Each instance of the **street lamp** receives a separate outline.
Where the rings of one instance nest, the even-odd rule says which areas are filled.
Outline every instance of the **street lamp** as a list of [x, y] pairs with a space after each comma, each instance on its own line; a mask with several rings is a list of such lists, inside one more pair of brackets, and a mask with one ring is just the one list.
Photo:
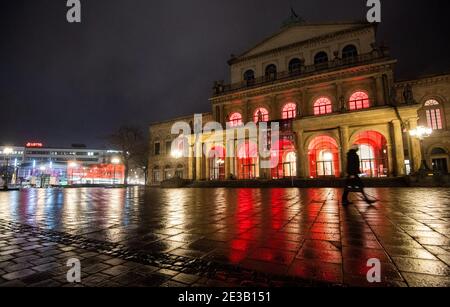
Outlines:
[[9, 168], [9, 158], [11, 154], [13, 154], [14, 151], [13, 148], [9, 147], [5, 147], [3, 150], [3, 154], [5, 155], [7, 159], [6, 160], [6, 173], [4, 183], [4, 190], [6, 191], [8, 190], [8, 186]]
[[111, 162], [114, 166], [114, 172], [113, 181], [113, 185], [117, 184], [116, 183], [116, 166], [121, 163], [121, 160], [120, 159], [116, 157], [117, 158], [112, 158]]
[[430, 173], [431, 171], [428, 166], [424, 155], [423, 148], [423, 140], [428, 137], [430, 137], [433, 132], [433, 129], [426, 127], [420, 126], [415, 129], [409, 131], [410, 136], [419, 140], [420, 144], [420, 148], [422, 157], [421, 165], [418, 171], [418, 173]]

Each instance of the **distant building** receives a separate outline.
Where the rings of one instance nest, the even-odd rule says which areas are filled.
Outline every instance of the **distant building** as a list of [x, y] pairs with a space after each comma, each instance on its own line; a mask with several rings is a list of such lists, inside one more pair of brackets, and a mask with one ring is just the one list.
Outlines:
[[[2, 173], [8, 173], [11, 184], [18, 184], [23, 183], [35, 186], [82, 184], [119, 184], [124, 182], [124, 170], [123, 165], [119, 162], [113, 160], [122, 154], [118, 151], [110, 150], [90, 149], [83, 145], [74, 145], [70, 148], [56, 147], [46, 147], [41, 143], [33, 143], [29, 142], [25, 147], [0, 147], [0, 165], [3, 169]], [[12, 154], [7, 154], [3, 153], [5, 148], [12, 148]], [[8, 170], [4, 169], [8, 163]]]
[[[361, 169], [367, 177], [382, 177], [403, 176], [420, 168], [423, 156], [431, 169], [448, 174], [450, 146], [450, 74], [442, 74], [405, 81], [395, 81], [394, 71], [397, 60], [390, 56], [388, 48], [376, 44], [376, 26], [368, 23], [328, 23], [309, 24], [299, 20], [286, 24], [280, 31], [239, 56], [234, 57], [229, 61], [232, 83], [216, 82], [211, 102], [212, 113], [204, 114], [203, 125], [210, 119], [225, 127], [227, 123], [235, 130], [242, 129], [247, 122], [280, 122], [281, 136], [278, 146], [272, 144], [272, 158], [278, 159], [278, 165], [271, 169], [261, 168], [263, 160], [257, 151], [259, 140], [247, 137], [235, 139], [233, 144], [226, 143], [225, 133], [218, 138], [224, 141], [212, 144], [209, 133], [201, 137], [200, 146], [206, 147], [206, 152], [200, 158], [184, 157], [170, 153], [171, 143], [177, 136], [171, 134], [171, 126], [180, 119], [150, 125], [150, 138], [149, 177], [152, 184], [157, 184], [163, 180], [176, 176], [195, 180], [252, 179], [262, 179], [340, 177], [345, 175], [346, 165], [346, 154], [351, 147], [358, 147], [361, 160]], [[419, 140], [408, 133], [420, 125], [433, 129], [432, 136], [423, 140], [423, 151]], [[186, 143], [179, 146], [179, 151], [192, 151], [197, 137], [185, 134]], [[231, 148], [237, 154], [233, 157], [228, 156]], [[192, 116], [183, 120], [193, 121]]]

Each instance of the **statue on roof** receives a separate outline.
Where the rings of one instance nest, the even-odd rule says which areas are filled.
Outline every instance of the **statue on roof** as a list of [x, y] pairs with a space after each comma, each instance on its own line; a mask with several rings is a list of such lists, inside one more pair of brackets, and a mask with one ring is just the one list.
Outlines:
[[302, 24], [306, 21], [304, 19], [297, 14], [292, 6], [291, 7], [291, 13], [290, 17], [283, 22], [283, 27], [288, 27], [292, 25]]
[[405, 88], [403, 94], [404, 100], [406, 104], [415, 104], [416, 102], [414, 98], [413, 92], [411, 84], [408, 83]]

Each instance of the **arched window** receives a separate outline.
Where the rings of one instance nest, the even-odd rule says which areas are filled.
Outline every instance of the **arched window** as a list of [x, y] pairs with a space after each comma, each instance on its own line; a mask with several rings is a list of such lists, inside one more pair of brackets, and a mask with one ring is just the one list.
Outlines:
[[324, 136], [319, 136], [313, 139], [308, 147], [308, 151], [310, 172], [310, 177], [315, 178], [327, 176], [333, 176], [340, 177], [339, 151], [339, 147], [335, 139], [329, 136], [323, 135]]
[[271, 80], [275, 80], [277, 77], [277, 67], [273, 64], [271, 64], [267, 66], [265, 70], [265, 75], [266, 79]]
[[434, 130], [442, 130], [443, 128], [442, 112], [440, 103], [437, 100], [431, 99], [427, 101], [426, 101], [424, 105], [424, 109], [426, 114], [427, 122], [428, 127]]
[[247, 86], [252, 85], [254, 84], [255, 78], [255, 74], [253, 70], [247, 70], [244, 74], [244, 81], [246, 82]]
[[314, 115], [318, 116], [319, 115], [331, 114], [333, 112], [332, 109], [332, 105], [331, 100], [325, 97], [320, 97], [322, 98], [317, 99], [314, 105]]
[[230, 115], [229, 118], [228, 124], [232, 127], [237, 127], [242, 125], [243, 123], [242, 119], [242, 115], [239, 113], [235, 112]]
[[175, 177], [178, 178], [183, 179], [184, 177], [184, 166], [180, 164], [178, 164], [175, 173]]
[[159, 166], [155, 166], [152, 171], [152, 182], [155, 183], [159, 183], [161, 180], [160, 170]]
[[255, 111], [254, 116], [254, 121], [255, 123], [262, 122], [268, 122], [269, 120], [269, 113], [267, 109], [263, 108], [259, 108]]
[[289, 63], [289, 73], [292, 74], [300, 73], [301, 72], [301, 68], [302, 64], [301, 60], [297, 58], [293, 58]]
[[254, 179], [258, 177], [259, 171], [257, 167], [258, 163], [258, 148], [257, 143], [249, 140], [249, 141], [242, 142], [238, 145], [237, 150], [237, 164], [238, 178], [242, 180]]
[[170, 165], [166, 165], [164, 169], [164, 180], [168, 180], [172, 178], [171, 170], [171, 166]]
[[209, 153], [208, 158], [209, 158], [210, 180], [224, 180], [225, 178], [225, 161], [226, 157], [225, 150], [226, 149], [221, 146], [214, 146]]
[[357, 110], [369, 108], [370, 106], [370, 100], [368, 95], [364, 92], [359, 91], [352, 94], [349, 100], [349, 109], [353, 111], [353, 110]]
[[364, 175], [368, 177], [384, 177], [388, 176], [388, 150], [387, 141], [385, 137], [378, 132], [374, 131], [366, 131], [358, 134], [355, 138], [355, 142], [351, 145], [359, 148], [358, 154], [360, 158], [360, 168]]
[[292, 119], [296, 118], [297, 111], [297, 107], [296, 104], [292, 103], [288, 103], [283, 107], [282, 114], [282, 119], [286, 120], [287, 119]]
[[329, 61], [327, 53], [322, 51], [317, 53], [314, 58], [314, 64], [317, 65], [323, 64], [328, 62]]
[[433, 148], [433, 150], [431, 152], [432, 155], [445, 155], [446, 153], [446, 151], [444, 149], [440, 148]]
[[357, 48], [353, 45], [348, 45], [344, 47], [342, 51], [342, 58], [344, 59], [348, 59], [356, 57], [358, 54]]

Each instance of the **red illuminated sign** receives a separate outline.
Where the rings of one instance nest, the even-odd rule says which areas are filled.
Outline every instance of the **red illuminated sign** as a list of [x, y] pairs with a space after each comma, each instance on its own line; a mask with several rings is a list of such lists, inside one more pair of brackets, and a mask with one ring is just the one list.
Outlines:
[[42, 148], [43, 146], [43, 144], [41, 143], [32, 142], [28, 142], [26, 145], [27, 148]]

